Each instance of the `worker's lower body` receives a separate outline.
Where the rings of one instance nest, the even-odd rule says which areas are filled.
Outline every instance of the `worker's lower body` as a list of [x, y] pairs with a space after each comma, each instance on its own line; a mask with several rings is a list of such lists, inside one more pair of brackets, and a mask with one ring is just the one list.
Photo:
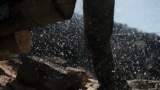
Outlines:
[[97, 78], [100, 84], [99, 90], [129, 90], [128, 86], [127, 81], [122, 78], [119, 71], [115, 70], [115, 64], [113, 60], [110, 42], [110, 40], [113, 28], [113, 24], [114, 8], [114, 0], [84, 0], [84, 21], [85, 33], [86, 41], [87, 45], [91, 52], [93, 57], [93, 64]]

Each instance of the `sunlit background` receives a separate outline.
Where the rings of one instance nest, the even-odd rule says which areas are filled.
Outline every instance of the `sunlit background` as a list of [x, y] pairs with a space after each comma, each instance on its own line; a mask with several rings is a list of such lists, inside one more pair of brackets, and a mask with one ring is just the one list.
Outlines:
[[[130, 27], [133, 27], [138, 29], [138, 30], [150, 33], [155, 33], [160, 35], [160, 4], [160, 0], [115, 0], [115, 15], [114, 20], [117, 22], [121, 23], [126, 24]], [[83, 6], [82, 1], [84, 0], [77, 0], [77, 4], [76, 7], [75, 12], [82, 15], [83, 13], [82, 8]]]

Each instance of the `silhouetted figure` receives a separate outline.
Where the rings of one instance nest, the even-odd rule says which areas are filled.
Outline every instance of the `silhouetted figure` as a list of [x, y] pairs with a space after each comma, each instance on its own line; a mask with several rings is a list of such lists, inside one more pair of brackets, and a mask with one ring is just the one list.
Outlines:
[[86, 42], [93, 56], [93, 62], [95, 71], [98, 79], [101, 86], [100, 86], [99, 90], [127, 90], [129, 89], [125, 80], [122, 79], [119, 74], [118, 71], [115, 70], [115, 65], [113, 60], [110, 42], [113, 26], [114, 7], [114, 0], [84, 0], [84, 9], [83, 7], [84, 13], [84, 18], [85, 32]]

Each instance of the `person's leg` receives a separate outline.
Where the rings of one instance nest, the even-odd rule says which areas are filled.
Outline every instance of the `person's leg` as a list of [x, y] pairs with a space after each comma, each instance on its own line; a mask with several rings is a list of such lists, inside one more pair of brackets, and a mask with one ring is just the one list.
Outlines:
[[[100, 84], [101, 85], [100, 90], [127, 90], [121, 87], [126, 87], [124, 86], [119, 87], [120, 83], [125, 83], [126, 85], [126, 81], [122, 81], [119, 79], [118, 83], [116, 78], [115, 71], [115, 65], [113, 60], [111, 48], [110, 41], [111, 36], [113, 28], [113, 24], [114, 8], [114, 0], [84, 0], [84, 8], [83, 6], [84, 14], [84, 22], [85, 32], [86, 42], [93, 56], [93, 63], [96, 74]], [[117, 88], [117, 89], [115, 88], [116, 86]]]

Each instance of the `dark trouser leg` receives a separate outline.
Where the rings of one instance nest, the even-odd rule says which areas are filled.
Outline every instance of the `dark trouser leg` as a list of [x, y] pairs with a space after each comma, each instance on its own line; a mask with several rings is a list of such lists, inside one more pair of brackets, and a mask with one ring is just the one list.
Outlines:
[[84, 16], [85, 28], [85, 32], [86, 42], [93, 56], [93, 62], [95, 71], [98, 79], [101, 86], [101, 89], [99, 90], [128, 90], [126, 89], [125, 89], [126, 81], [121, 80], [121, 78], [115, 74], [115, 65], [113, 59], [111, 50], [110, 41], [111, 36], [113, 27], [114, 6], [114, 0], [84, 0]]

